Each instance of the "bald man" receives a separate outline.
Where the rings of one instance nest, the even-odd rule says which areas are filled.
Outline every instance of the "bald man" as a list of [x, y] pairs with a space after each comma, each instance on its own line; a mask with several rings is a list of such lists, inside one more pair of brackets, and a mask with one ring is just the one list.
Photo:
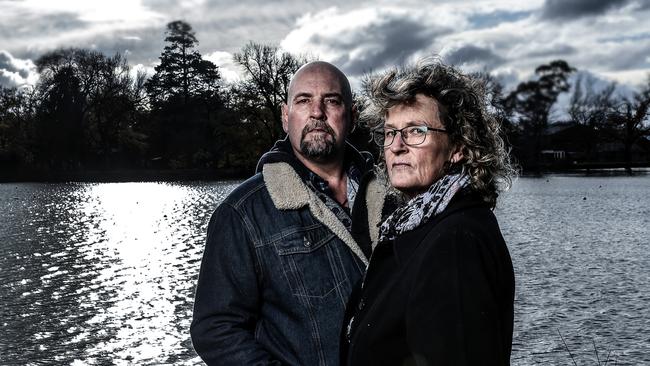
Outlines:
[[282, 111], [283, 128], [287, 135], [259, 160], [256, 174], [238, 187], [218, 206], [211, 219], [197, 287], [191, 334], [195, 350], [208, 365], [339, 365], [339, 340], [346, 303], [354, 285], [365, 272], [371, 248], [358, 246], [351, 234], [353, 227], [370, 225], [375, 228], [380, 218], [383, 190], [371, 174], [372, 160], [369, 154], [362, 154], [345, 141], [353, 124], [352, 96], [348, 80], [342, 72], [329, 63], [318, 61], [304, 65], [293, 75]]

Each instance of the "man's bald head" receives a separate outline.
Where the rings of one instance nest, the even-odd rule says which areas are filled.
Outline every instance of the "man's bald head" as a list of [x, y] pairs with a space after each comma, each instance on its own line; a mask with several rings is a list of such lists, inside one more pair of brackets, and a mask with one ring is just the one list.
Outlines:
[[350, 84], [345, 74], [332, 64], [324, 61], [314, 61], [306, 64], [299, 68], [293, 76], [289, 85], [288, 91], [287, 100], [291, 100], [295, 91], [294, 88], [296, 81], [300, 79], [301, 75], [313, 72], [330, 74], [333, 78], [337, 79], [340, 85], [345, 104], [348, 106], [352, 106], [352, 96]]

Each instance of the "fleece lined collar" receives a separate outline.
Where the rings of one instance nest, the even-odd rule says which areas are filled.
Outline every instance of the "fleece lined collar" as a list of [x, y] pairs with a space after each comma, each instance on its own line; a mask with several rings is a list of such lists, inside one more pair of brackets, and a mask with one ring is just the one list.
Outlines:
[[367, 267], [368, 259], [353, 238], [351, 234], [331, 210], [319, 199], [315, 193], [306, 186], [290, 164], [282, 162], [264, 164], [262, 168], [262, 174], [268, 190], [275, 207], [281, 210], [293, 210], [300, 209], [307, 206], [314, 217], [326, 226], [356, 254]]

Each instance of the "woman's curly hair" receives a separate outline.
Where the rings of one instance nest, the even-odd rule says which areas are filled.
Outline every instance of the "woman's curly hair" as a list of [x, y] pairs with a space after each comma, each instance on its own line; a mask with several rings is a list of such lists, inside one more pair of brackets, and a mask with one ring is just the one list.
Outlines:
[[509, 154], [505, 147], [500, 122], [489, 110], [489, 102], [484, 91], [485, 83], [481, 79], [468, 76], [451, 66], [445, 65], [435, 58], [425, 58], [413, 65], [394, 68], [379, 74], [371, 75], [364, 80], [364, 91], [359, 122], [373, 129], [382, 127], [384, 123], [389, 109], [394, 106], [415, 102], [416, 94], [423, 94], [433, 98], [438, 102], [440, 118], [452, 143], [462, 146], [463, 159], [460, 163], [471, 178], [470, 186], [494, 207], [499, 193], [509, 188], [516, 173], [511, 163]]

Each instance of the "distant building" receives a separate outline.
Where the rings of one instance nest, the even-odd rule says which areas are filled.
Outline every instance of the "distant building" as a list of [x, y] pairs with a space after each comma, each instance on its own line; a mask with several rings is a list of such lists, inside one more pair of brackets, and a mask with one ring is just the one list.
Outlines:
[[[561, 122], [549, 125], [545, 133], [544, 148], [541, 152], [541, 160], [545, 165], [558, 166], [570, 166], [580, 164], [606, 163], [604, 164], [621, 163], [625, 161], [624, 146], [623, 142], [614, 139], [587, 126], [570, 122]], [[631, 147], [631, 163], [650, 163], [650, 139], [642, 138]]]

